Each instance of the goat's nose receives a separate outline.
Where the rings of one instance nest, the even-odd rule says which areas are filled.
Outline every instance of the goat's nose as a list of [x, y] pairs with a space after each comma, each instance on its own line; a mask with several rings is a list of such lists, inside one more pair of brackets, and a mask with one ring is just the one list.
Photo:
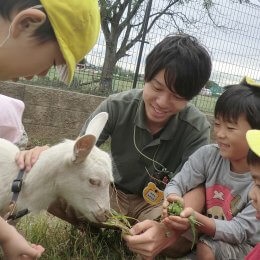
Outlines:
[[105, 214], [104, 214], [106, 218], [106, 221], [111, 215], [111, 211], [109, 210], [105, 210]]
[[108, 218], [110, 214], [108, 210], [104, 210], [100, 209], [97, 213], [96, 215], [96, 219], [100, 222], [105, 222]]

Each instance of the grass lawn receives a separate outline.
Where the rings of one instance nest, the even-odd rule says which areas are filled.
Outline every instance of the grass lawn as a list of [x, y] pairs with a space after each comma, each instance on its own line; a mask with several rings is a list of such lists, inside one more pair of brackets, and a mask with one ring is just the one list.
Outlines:
[[88, 226], [84, 232], [78, 230], [71, 225], [47, 213], [43, 213], [37, 216], [30, 215], [24, 218], [17, 224], [17, 228], [31, 243], [40, 244], [46, 249], [41, 259], [52, 260], [101, 260], [105, 259], [109, 260], [130, 259], [128, 260], [134, 259], [133, 254], [129, 252], [121, 238], [121, 234], [119, 231], [111, 230], [106, 230], [94, 233], [90, 231]]

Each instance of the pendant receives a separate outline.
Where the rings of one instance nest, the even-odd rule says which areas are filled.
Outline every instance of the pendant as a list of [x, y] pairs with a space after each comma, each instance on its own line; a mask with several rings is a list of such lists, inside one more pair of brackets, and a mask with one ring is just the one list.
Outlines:
[[157, 205], [161, 203], [164, 197], [164, 195], [163, 191], [158, 188], [153, 182], [149, 182], [147, 186], [144, 188], [143, 193], [143, 197], [145, 201], [151, 205]]

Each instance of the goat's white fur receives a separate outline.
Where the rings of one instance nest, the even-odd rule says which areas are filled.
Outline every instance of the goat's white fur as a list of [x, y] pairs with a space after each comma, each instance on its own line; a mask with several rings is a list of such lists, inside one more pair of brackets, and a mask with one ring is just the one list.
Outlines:
[[[113, 181], [112, 172], [111, 160], [108, 154], [95, 146], [95, 144], [106, 123], [108, 115], [102, 112], [95, 117], [90, 123], [85, 135], [75, 141], [67, 140], [50, 148], [43, 152], [29, 173], [25, 174], [23, 186], [17, 202], [17, 210], [27, 208], [32, 212], [37, 212], [44, 209], [47, 209], [50, 204], [58, 198], [64, 198], [74, 209], [93, 222], [97, 222], [104, 221], [106, 212], [110, 209], [109, 190], [110, 183]], [[15, 162], [15, 156], [19, 151], [17, 147], [10, 142], [0, 138], [0, 214], [7, 207], [11, 200], [12, 195], [11, 190], [12, 181], [16, 178], [19, 170]]]

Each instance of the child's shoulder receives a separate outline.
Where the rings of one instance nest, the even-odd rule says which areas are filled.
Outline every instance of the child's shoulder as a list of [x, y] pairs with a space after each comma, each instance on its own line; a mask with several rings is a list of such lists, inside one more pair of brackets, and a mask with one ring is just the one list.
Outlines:
[[211, 165], [212, 163], [217, 164], [224, 161], [223, 160], [223, 159], [221, 155], [220, 156], [219, 148], [217, 144], [209, 144], [201, 147], [191, 155], [191, 159], [193, 160], [194, 158], [196, 161], [198, 160], [207, 164], [205, 165]]
[[197, 150], [197, 152], [205, 154], [203, 153], [206, 153], [208, 155], [210, 154], [218, 156], [216, 155], [220, 155], [219, 150], [219, 148], [217, 144], [208, 144], [206, 145], [205, 145], [201, 147]]

